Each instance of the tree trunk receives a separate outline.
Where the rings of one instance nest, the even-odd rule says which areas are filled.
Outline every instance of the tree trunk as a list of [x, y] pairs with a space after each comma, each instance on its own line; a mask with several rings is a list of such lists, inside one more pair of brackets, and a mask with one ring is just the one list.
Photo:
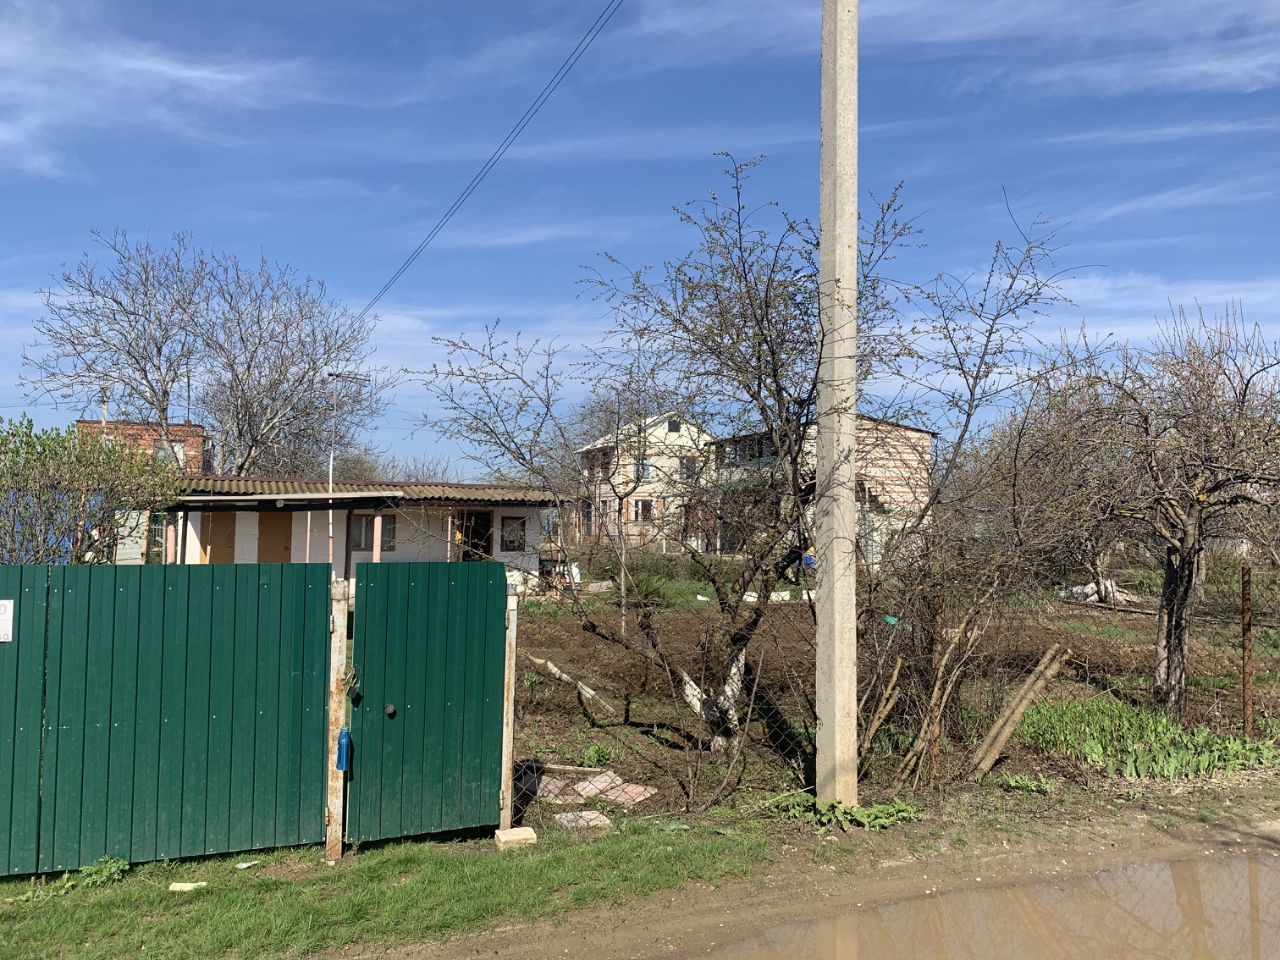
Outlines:
[[1154, 703], [1175, 719], [1180, 719], [1185, 705], [1187, 652], [1191, 631], [1191, 619], [1199, 586], [1202, 553], [1196, 544], [1187, 549], [1177, 550], [1170, 548], [1167, 552], [1156, 643], [1156, 656], [1153, 695]]
[[1161, 591], [1161, 598], [1157, 617], [1153, 673], [1153, 690], [1155, 701], [1160, 702], [1168, 683], [1168, 641], [1167, 634], [1168, 612], [1173, 604], [1172, 598], [1176, 582], [1176, 570], [1174, 566], [1174, 549], [1170, 547], [1166, 550]]

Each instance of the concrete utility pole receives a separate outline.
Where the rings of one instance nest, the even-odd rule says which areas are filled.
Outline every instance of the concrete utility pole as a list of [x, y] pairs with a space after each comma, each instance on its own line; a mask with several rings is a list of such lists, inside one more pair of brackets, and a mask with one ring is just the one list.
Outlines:
[[[369, 383], [371, 377], [343, 371], [328, 371], [327, 376], [332, 384], [333, 416], [331, 427], [331, 443], [328, 461], [328, 560], [331, 570], [331, 582], [338, 580], [334, 563], [334, 511], [333, 507], [334, 485], [334, 468], [337, 428], [338, 405], [337, 388], [337, 381]], [[310, 519], [308, 514], [308, 536]], [[348, 522], [348, 537], [350, 525]], [[348, 553], [351, 548], [347, 545]]]
[[820, 277], [822, 348], [817, 406], [816, 589], [817, 636], [816, 705], [818, 724], [816, 746], [816, 793], [820, 800], [857, 805], [856, 564], [857, 500], [855, 470], [857, 287], [858, 59], [858, 0], [824, 0], [822, 22], [820, 241]]

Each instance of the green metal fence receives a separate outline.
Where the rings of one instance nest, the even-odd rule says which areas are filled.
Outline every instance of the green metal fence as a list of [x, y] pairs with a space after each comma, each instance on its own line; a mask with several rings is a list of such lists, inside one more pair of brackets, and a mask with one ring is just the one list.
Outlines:
[[[44, 639], [48, 585], [48, 568], [0, 566], [0, 604], [6, 604], [0, 628], [5, 642], [0, 643], [0, 875], [36, 872], [38, 862], [41, 729], [42, 724], [45, 644]], [[28, 642], [29, 637], [39, 637], [35, 642]]]
[[0, 645], [0, 875], [75, 869], [106, 855], [136, 862], [313, 842], [323, 839], [329, 613], [329, 566], [300, 564], [131, 567], [0, 567], [0, 602], [14, 600], [12, 639]]
[[347, 839], [357, 842], [493, 825], [499, 823], [505, 640], [506, 580], [503, 564], [493, 562], [364, 564], [357, 567], [354, 657], [361, 698], [352, 710], [353, 762], [348, 808]]

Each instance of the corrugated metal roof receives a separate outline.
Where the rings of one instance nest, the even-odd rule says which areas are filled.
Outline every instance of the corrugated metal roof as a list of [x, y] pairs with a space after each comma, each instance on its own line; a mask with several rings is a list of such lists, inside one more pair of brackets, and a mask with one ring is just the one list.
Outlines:
[[[554, 498], [545, 491], [530, 487], [496, 484], [434, 483], [366, 483], [334, 482], [333, 489], [334, 499], [354, 498], [367, 499], [372, 495], [404, 500], [449, 502], [514, 503], [549, 505], [554, 503]], [[186, 480], [182, 499], [206, 497], [312, 497], [328, 499], [329, 486], [326, 480], [306, 480], [232, 477], [198, 477]]]

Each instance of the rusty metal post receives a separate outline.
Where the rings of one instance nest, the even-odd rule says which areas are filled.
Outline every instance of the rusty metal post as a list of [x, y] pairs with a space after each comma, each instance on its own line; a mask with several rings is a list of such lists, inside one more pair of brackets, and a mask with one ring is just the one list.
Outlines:
[[347, 702], [345, 684], [348, 655], [348, 635], [347, 631], [350, 596], [349, 580], [331, 581], [331, 638], [326, 763], [326, 829], [325, 860], [336, 861], [343, 856], [346, 806], [346, 773], [338, 769], [338, 741], [340, 732], [346, 724], [346, 712]]
[[1243, 565], [1241, 571], [1241, 617], [1242, 661], [1241, 668], [1243, 711], [1243, 732], [1246, 737], [1252, 737], [1254, 730], [1254, 672], [1253, 663], [1251, 566]]

